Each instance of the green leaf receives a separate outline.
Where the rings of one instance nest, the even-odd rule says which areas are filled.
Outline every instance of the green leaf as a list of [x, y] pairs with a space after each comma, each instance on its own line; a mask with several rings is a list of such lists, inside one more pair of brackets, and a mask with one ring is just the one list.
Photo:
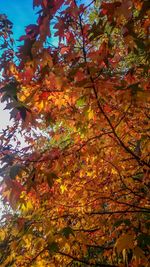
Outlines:
[[144, 173], [140, 172], [136, 174], [131, 177], [135, 180], [137, 180], [141, 181], [144, 175]]
[[69, 238], [70, 235], [73, 235], [74, 237], [74, 233], [71, 227], [66, 227], [64, 228], [63, 228], [62, 232], [61, 230], [62, 235], [66, 237], [67, 238]]
[[76, 106], [79, 107], [83, 107], [85, 103], [85, 99], [86, 98], [82, 97], [78, 99], [76, 103]]
[[145, 246], [150, 246], [150, 235], [146, 234], [140, 234], [137, 239], [138, 241], [139, 246], [143, 248], [145, 248]]
[[118, 227], [122, 224], [124, 224], [128, 226], [132, 224], [131, 223], [130, 220], [126, 219], [127, 220], [119, 220], [114, 223], [114, 227]]
[[59, 247], [57, 243], [55, 242], [50, 243], [48, 244], [48, 248], [49, 252], [54, 253], [58, 252], [59, 251]]

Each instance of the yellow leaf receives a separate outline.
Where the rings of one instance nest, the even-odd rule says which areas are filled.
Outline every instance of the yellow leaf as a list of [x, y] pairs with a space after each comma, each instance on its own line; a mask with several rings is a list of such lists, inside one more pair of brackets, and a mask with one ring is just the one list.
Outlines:
[[11, 261], [13, 260], [13, 256], [11, 255], [10, 254], [2, 264], [0, 264], [0, 267], [4, 267], [8, 266]]
[[69, 243], [65, 243], [64, 248], [66, 253], [69, 253], [70, 251], [70, 247]]
[[[38, 261], [36, 261], [35, 266], [37, 267], [41, 267], [46, 266], [46, 261], [43, 259], [38, 259]], [[51, 264], [50, 266], [52, 266]]]
[[117, 171], [114, 169], [112, 169], [111, 172], [113, 174], [117, 174]]
[[5, 239], [6, 235], [6, 234], [4, 230], [0, 229], [0, 241], [3, 241]]
[[88, 119], [90, 120], [94, 118], [94, 114], [93, 110], [89, 109], [88, 112]]
[[38, 104], [38, 108], [40, 112], [44, 107], [44, 101], [43, 100]]
[[67, 187], [64, 185], [61, 185], [60, 188], [62, 193], [65, 193], [63, 192], [67, 190]]
[[26, 249], [30, 249], [32, 242], [32, 235], [30, 234], [26, 235], [23, 236], [24, 245]]
[[29, 200], [27, 201], [26, 202], [21, 204], [20, 209], [24, 214], [26, 214], [33, 209], [33, 205], [31, 201]]

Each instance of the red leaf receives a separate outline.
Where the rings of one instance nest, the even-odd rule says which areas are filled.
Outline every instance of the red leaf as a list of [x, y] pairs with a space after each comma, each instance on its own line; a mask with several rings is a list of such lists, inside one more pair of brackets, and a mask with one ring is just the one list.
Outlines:
[[67, 46], [65, 46], [61, 48], [60, 53], [63, 54], [64, 54], [69, 51], [69, 47]]
[[40, 6], [42, 4], [42, 0], [33, 0], [33, 8]]

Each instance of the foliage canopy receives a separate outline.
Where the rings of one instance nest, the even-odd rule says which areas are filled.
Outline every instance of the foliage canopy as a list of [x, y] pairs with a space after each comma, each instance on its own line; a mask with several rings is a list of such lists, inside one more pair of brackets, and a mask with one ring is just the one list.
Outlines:
[[[150, 141], [149, 113], [150, 107], [148, 57], [149, 49], [149, 1], [135, 0], [103, 1], [97, 0], [80, 3], [76, 0], [33, 0], [33, 7], [39, 8], [37, 24], [30, 24], [26, 29], [25, 35], [20, 37], [20, 45], [16, 50], [12, 36], [12, 24], [5, 15], [0, 15], [0, 44], [2, 52], [0, 63], [2, 76], [0, 93], [2, 102], [7, 102], [6, 107], [10, 112], [14, 125], [2, 131], [0, 138], [0, 159], [2, 164], [1, 173], [1, 193], [4, 204], [7, 208], [1, 219], [0, 232], [0, 266], [6, 267], [49, 266], [102, 266], [134, 266], [149, 266], [149, 258], [150, 240], [149, 231], [150, 223], [149, 182], [150, 166]], [[19, 133], [24, 138], [25, 142], [22, 147], [19, 140]]]

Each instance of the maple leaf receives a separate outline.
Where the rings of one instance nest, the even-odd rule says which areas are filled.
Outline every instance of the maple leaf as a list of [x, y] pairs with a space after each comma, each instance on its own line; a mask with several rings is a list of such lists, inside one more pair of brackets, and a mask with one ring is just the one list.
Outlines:
[[1, 100], [3, 103], [4, 101], [10, 99], [8, 98], [13, 99], [15, 99], [17, 102], [17, 96], [18, 88], [17, 88], [19, 84], [17, 81], [12, 81], [14, 82], [11, 82], [7, 84], [3, 87], [1, 88], [1, 92], [4, 93], [3, 98], [2, 96]]
[[[14, 52], [10, 38], [11, 32], [11, 24], [4, 15], [0, 15], [0, 40], [3, 52], [0, 59], [1, 81], [0, 97], [3, 102], [7, 101], [6, 107], [13, 119], [13, 127], [8, 127], [0, 133], [0, 159], [2, 163], [0, 188], [3, 202], [6, 207], [0, 228], [2, 235], [2, 243], [1, 266], [14, 264], [18, 266], [60, 266], [65, 267], [71, 265], [114, 267], [125, 266], [148, 266], [149, 257], [149, 176], [150, 172], [149, 119], [149, 83], [148, 44], [149, 40], [148, 31], [148, 1], [133, 0], [125, 1], [93, 1], [79, 5], [77, 0], [33, 0], [33, 8], [39, 7], [37, 25], [32, 23], [26, 27], [25, 34], [19, 39], [24, 42]], [[24, 147], [20, 144], [18, 131], [25, 142]]]
[[125, 249], [133, 249], [134, 247], [134, 237], [130, 234], [126, 234], [121, 236], [120, 236], [117, 241], [115, 247], [116, 245], [117, 252], [119, 253], [123, 251]]

